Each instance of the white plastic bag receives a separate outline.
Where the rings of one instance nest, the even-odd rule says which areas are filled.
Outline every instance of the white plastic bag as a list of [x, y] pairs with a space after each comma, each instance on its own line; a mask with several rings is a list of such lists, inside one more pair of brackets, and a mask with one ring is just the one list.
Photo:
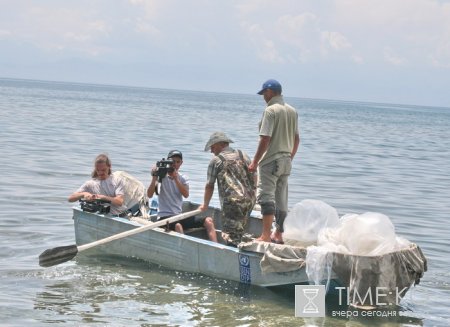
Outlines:
[[299, 241], [305, 245], [315, 244], [317, 241], [318, 234], [321, 229], [329, 227], [334, 227], [338, 225], [339, 218], [336, 209], [322, 201], [316, 200], [306, 199], [295, 205], [290, 210], [284, 222], [284, 240], [294, 240]]
[[360, 215], [356, 214], [346, 214], [340, 220], [339, 225], [334, 228], [324, 230], [319, 234], [318, 241], [318, 245], [326, 248], [331, 251], [354, 255], [374, 256], [381, 255], [397, 250], [398, 246], [394, 226], [388, 217], [384, 214], [373, 212], [367, 212]]

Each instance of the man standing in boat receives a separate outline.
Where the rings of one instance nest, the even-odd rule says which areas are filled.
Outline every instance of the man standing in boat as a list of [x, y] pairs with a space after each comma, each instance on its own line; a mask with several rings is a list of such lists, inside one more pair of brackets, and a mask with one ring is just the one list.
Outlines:
[[[177, 150], [171, 150], [166, 158], [172, 161], [171, 167], [168, 171], [166, 176], [161, 179], [158, 198], [158, 220], [166, 219], [182, 213], [183, 198], [189, 198], [189, 182], [187, 176], [178, 172], [183, 162], [183, 156], [181, 152]], [[210, 218], [191, 217], [179, 222], [170, 224], [169, 228], [183, 234], [185, 229], [201, 227], [205, 227], [209, 238], [212, 242], [217, 242], [217, 238], [213, 220]], [[158, 181], [157, 166], [152, 167], [152, 180], [147, 190], [147, 194], [150, 199], [158, 188]]]
[[233, 142], [224, 132], [214, 132], [210, 137], [204, 149], [206, 151], [210, 150], [215, 156], [209, 163], [203, 203], [199, 208], [203, 211], [207, 210], [214, 191], [215, 182], [217, 181], [222, 212], [222, 235], [227, 244], [238, 246], [244, 233], [248, 217], [252, 210], [256, 200], [254, 174], [248, 170], [248, 166], [251, 162], [248, 156], [240, 150], [235, 150], [228, 145]]
[[[258, 202], [261, 207], [261, 212], [263, 216], [263, 230], [261, 236], [256, 240], [268, 242], [272, 241], [278, 243], [283, 243], [282, 234], [284, 221], [287, 215], [288, 207], [288, 180], [291, 170], [291, 163], [298, 149], [300, 141], [298, 123], [298, 115], [295, 109], [286, 103], [283, 98], [281, 85], [278, 81], [271, 79], [262, 84], [262, 89], [257, 93], [263, 96], [267, 106], [264, 111], [262, 119], [259, 126], [259, 134], [260, 138], [256, 153], [249, 168], [252, 172], [258, 170], [259, 177], [258, 184]], [[271, 228], [274, 217], [276, 220], [276, 229], [271, 236]]]
[[101, 154], [96, 157], [94, 164], [94, 169], [91, 174], [92, 178], [91, 180], [87, 181], [75, 192], [70, 195], [68, 199], [69, 202], [74, 202], [83, 199], [87, 201], [99, 200], [103, 200], [111, 203], [110, 212], [113, 215], [121, 215], [125, 213], [127, 209], [124, 205], [124, 194], [125, 194], [123, 182], [118, 178], [112, 175], [111, 162], [109, 158], [106, 154]]

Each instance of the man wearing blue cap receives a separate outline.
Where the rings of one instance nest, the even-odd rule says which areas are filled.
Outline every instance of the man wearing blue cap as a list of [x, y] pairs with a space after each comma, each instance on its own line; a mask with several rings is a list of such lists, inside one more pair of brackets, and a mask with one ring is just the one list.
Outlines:
[[[270, 79], [263, 83], [262, 88], [258, 93], [263, 96], [267, 106], [264, 111], [262, 119], [259, 126], [259, 134], [260, 138], [256, 153], [249, 167], [250, 172], [258, 170], [259, 179], [258, 182], [258, 196], [257, 200], [261, 207], [261, 212], [263, 216], [263, 226], [262, 235], [256, 240], [268, 242], [272, 241], [278, 243], [283, 243], [282, 234], [284, 221], [287, 215], [288, 207], [288, 180], [291, 170], [291, 162], [297, 151], [300, 141], [298, 123], [298, 115], [295, 109], [291, 106], [285, 103], [282, 94], [282, 88], [279, 82], [273, 79]], [[271, 228], [274, 217], [276, 220], [276, 229], [271, 236]]]

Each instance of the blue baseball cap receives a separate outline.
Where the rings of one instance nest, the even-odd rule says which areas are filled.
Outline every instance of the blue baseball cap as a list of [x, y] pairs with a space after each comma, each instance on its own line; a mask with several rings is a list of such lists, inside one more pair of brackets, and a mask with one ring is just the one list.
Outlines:
[[272, 79], [270, 79], [263, 83], [262, 88], [257, 94], [262, 95], [266, 89], [270, 89], [274, 91], [277, 91], [281, 93], [282, 89], [282, 87], [280, 83], [276, 80]]

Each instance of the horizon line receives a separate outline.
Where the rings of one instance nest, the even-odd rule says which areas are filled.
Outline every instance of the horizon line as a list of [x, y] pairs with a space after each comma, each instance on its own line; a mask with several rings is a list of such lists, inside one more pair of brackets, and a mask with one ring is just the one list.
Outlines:
[[[100, 87], [104, 86], [108, 87], [144, 89], [176, 91], [194, 92], [200, 93], [223, 94], [246, 95], [254, 95], [250, 93], [242, 93], [218, 91], [193, 90], [191, 89], [163, 88], [133, 85], [111, 84], [70, 81], [60, 81], [40, 79], [27, 78], [5, 77], [0, 76], [0, 80], [20, 81], [24, 81], [44, 83], [65, 84], [83, 86], [83, 85], [88, 86]], [[359, 103], [398, 106], [407, 106], [427, 108], [433, 108], [450, 109], [450, 107], [433, 105], [422, 105], [406, 103], [380, 102], [369, 100], [357, 100], [339, 99], [317, 98], [282, 95], [286, 98], [304, 99], [305, 100], [337, 102]]]

